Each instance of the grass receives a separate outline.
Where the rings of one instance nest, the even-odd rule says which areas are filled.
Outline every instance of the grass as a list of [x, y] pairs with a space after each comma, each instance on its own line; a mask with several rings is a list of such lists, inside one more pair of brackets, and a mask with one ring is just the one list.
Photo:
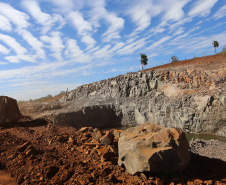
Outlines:
[[216, 53], [219, 54], [226, 54], [226, 51], [221, 51], [223, 52]]
[[[53, 97], [52, 95], [47, 95], [47, 96], [32, 100], [29, 100], [29, 102], [48, 102], [58, 100], [64, 96], [65, 94], [66, 93], [62, 94], [59, 94]], [[20, 102], [25, 102], [23, 101], [17, 101]]]

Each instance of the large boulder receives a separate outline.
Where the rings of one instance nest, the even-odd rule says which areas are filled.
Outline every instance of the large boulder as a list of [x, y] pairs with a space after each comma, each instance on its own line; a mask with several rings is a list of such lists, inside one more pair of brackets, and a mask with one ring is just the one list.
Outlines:
[[161, 126], [154, 124], [150, 124], [146, 123], [139, 126], [128, 129], [122, 133], [119, 139], [118, 145], [119, 153], [119, 158], [118, 162], [119, 166], [124, 165], [126, 169], [130, 174], [134, 174], [138, 172], [148, 172], [161, 173], [167, 174], [171, 172], [181, 172], [185, 169], [188, 164], [190, 160], [190, 154], [188, 150], [189, 146], [186, 136], [181, 129], [173, 128], [165, 128]]
[[19, 110], [17, 102], [15, 99], [5, 96], [0, 96], [0, 125], [6, 124], [14, 122], [17, 122], [22, 116]]

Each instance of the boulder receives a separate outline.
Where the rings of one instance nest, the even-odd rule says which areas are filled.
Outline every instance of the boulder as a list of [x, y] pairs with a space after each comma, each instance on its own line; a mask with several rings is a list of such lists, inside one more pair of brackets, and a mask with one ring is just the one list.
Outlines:
[[20, 112], [18, 107], [17, 102], [15, 99], [5, 96], [0, 96], [0, 125], [6, 124], [14, 122], [17, 122], [22, 116]]
[[187, 166], [190, 160], [190, 154], [188, 150], [189, 146], [186, 136], [181, 129], [173, 128], [165, 128], [161, 126], [154, 124], [150, 124], [146, 123], [139, 126], [128, 129], [122, 133], [119, 139], [118, 147], [119, 151], [119, 158], [118, 162], [119, 166], [124, 165], [127, 171], [131, 174], [135, 174], [139, 172], [151, 172], [164, 174], [168, 174], [171, 172], [182, 172]]

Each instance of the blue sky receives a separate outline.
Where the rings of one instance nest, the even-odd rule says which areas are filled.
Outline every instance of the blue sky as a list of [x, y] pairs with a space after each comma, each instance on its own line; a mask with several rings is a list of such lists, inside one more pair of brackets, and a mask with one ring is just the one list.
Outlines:
[[174, 54], [181, 60], [197, 56], [210, 55], [214, 54], [213, 40], [217, 40], [220, 45], [217, 51], [221, 51], [226, 42], [226, 0], [113, 0], [0, 0], [0, 95], [6, 95], [21, 100], [29, 100], [50, 94], [55, 95], [68, 88], [72, 90], [80, 85], [90, 83], [129, 72], [141, 70], [140, 53], [145, 53], [149, 60], [146, 68], [167, 63]]

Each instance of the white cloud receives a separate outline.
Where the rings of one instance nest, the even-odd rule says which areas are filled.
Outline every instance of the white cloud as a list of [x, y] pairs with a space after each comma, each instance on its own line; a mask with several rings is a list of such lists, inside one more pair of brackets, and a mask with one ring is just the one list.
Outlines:
[[110, 41], [115, 39], [119, 39], [122, 37], [119, 34], [119, 32], [123, 29], [124, 25], [124, 19], [120, 18], [116, 16], [112, 13], [108, 13], [106, 16], [107, 21], [111, 24], [110, 25], [108, 29], [103, 35], [104, 39], [102, 40], [105, 42], [110, 42]]
[[218, 10], [217, 11], [214, 16], [215, 19], [219, 19], [226, 16], [226, 5], [225, 5]]
[[43, 48], [43, 43], [36, 38], [29, 32], [26, 30], [23, 30], [19, 31], [19, 32], [24, 39], [25, 40], [26, 40], [29, 45], [33, 47], [32, 48], [37, 52], [37, 57], [43, 59], [45, 58], [45, 51], [41, 48]]
[[190, 1], [192, 0], [168, 0], [163, 2], [164, 4], [165, 5], [161, 4], [161, 7], [166, 7], [165, 12], [166, 10], [164, 17], [163, 15], [163, 20], [167, 21], [170, 20], [174, 21], [178, 21], [182, 19], [184, 15], [183, 7]]
[[103, 37], [103, 41], [106, 42], [111, 42], [112, 40], [121, 38], [121, 35], [120, 37], [119, 32], [123, 29], [124, 25], [124, 19], [121, 18], [116, 16], [117, 15], [111, 12], [108, 12], [106, 8], [105, 7], [106, 5], [105, 0], [97, 0], [95, 1], [91, 1], [89, 2], [92, 8], [91, 12], [90, 13], [91, 21], [94, 26], [96, 28], [100, 26], [99, 22], [103, 19], [109, 24], [109, 26], [106, 32], [102, 35]]
[[4, 42], [15, 51], [18, 55], [22, 55], [26, 53], [28, 51], [18, 43], [14, 38], [7, 35], [1, 34], [0, 32], [0, 40], [2, 40]]
[[218, 0], [198, 0], [194, 2], [192, 6], [192, 8], [189, 12], [188, 15], [191, 16], [198, 16], [196, 15], [204, 17], [209, 15], [212, 8]]
[[61, 62], [49, 63], [42, 63], [38, 65], [34, 65], [23, 67], [17, 69], [1, 70], [0, 71], [0, 80], [7, 80], [12, 79], [18, 82], [21, 82], [22, 79], [28, 79], [32, 80], [33, 79], [46, 79], [50, 77], [52, 72], [68, 64], [68, 62], [64, 62], [60, 61]]
[[167, 37], [164, 37], [159, 40], [155, 42], [150, 46], [144, 49], [147, 50], [154, 50], [158, 48], [156, 47], [158, 47], [162, 44], [167, 41], [172, 37], [169, 36], [165, 36]]
[[96, 51], [100, 49], [100, 46], [97, 46], [87, 51], [87, 53], [94, 53], [92, 52]]
[[60, 0], [46, 0], [52, 3], [58, 7], [58, 11], [63, 12], [69, 12], [73, 10], [74, 9], [78, 9], [78, 10], [83, 7], [84, 1], [78, 0], [62, 0], [64, 1]]
[[226, 32], [222, 32], [224, 33], [210, 35], [208, 36], [196, 36], [184, 37], [180, 39], [178, 37], [178, 39], [171, 42], [170, 41], [170, 45], [176, 45], [177, 43], [177, 48], [176, 46], [175, 50], [182, 50], [186, 53], [190, 53], [203, 51], [207, 51], [208, 48], [213, 50], [212, 51], [214, 54], [214, 49], [212, 45], [213, 40], [216, 40], [220, 42], [218, 43], [226, 43]]
[[1, 62], [0, 60], [0, 65], [7, 65], [9, 63], [5, 62]]
[[177, 29], [173, 34], [173, 36], [182, 34], [183, 32], [184, 34], [184, 28], [180, 27], [182, 28]]
[[8, 49], [2, 45], [0, 43], [0, 52], [4, 54], [9, 54], [10, 50], [9, 52], [9, 49]]
[[147, 40], [146, 42], [147, 38], [143, 38], [141, 39], [140, 39], [136, 41], [129, 44], [117, 51], [117, 54], [122, 55], [131, 54], [135, 52], [137, 50], [145, 46], [147, 42]]
[[5, 16], [1, 15], [0, 16], [0, 29], [4, 31], [11, 31], [12, 29], [12, 27], [10, 23], [9, 18], [8, 20]]
[[9, 5], [5, 3], [1, 3], [0, 1], [0, 14], [4, 15], [6, 17], [12, 22], [19, 28], [26, 28], [31, 24], [28, 21], [29, 17], [26, 13], [19, 11]]
[[64, 53], [66, 56], [67, 57], [72, 58], [76, 61], [80, 63], [89, 62], [91, 62], [91, 60], [89, 56], [84, 54], [84, 53], [79, 47], [77, 44], [77, 41], [73, 39], [69, 39], [67, 42], [66, 49]]
[[5, 59], [12, 63], [20, 63], [21, 59], [22, 61], [35, 62], [35, 60], [33, 56], [25, 55], [18, 55], [16, 56], [9, 56], [5, 57]]
[[106, 58], [110, 56], [110, 53], [108, 51], [111, 46], [110, 44], [108, 45], [107, 45], [102, 48], [101, 49], [94, 52], [93, 55], [95, 58]]
[[126, 9], [126, 14], [130, 15], [132, 19], [132, 20], [137, 26], [137, 27], [132, 34], [132, 36], [137, 34], [136, 33], [144, 30], [150, 26], [152, 17], [154, 17], [158, 15], [163, 14], [162, 19], [162, 21], [159, 26], [156, 26], [152, 31], [159, 33], [160, 33], [166, 30], [162, 27], [166, 25], [168, 20], [174, 21], [178, 21], [182, 19], [184, 15], [183, 7], [191, 0], [164, 0], [160, 1], [148, 0], [142, 0], [138, 1], [133, 1], [133, 3], [128, 3], [133, 5], [127, 10]]
[[182, 25], [183, 25], [188, 22], [191, 22], [192, 20], [192, 18], [188, 17], [185, 18], [180, 20], [173, 24], [170, 24], [169, 27], [170, 30], [176, 30], [178, 27], [180, 29]]
[[84, 20], [83, 16], [80, 12], [76, 11], [74, 11], [69, 14], [68, 18], [72, 23], [72, 24], [76, 29], [78, 31], [78, 35], [82, 36], [82, 37], [81, 41], [87, 44], [88, 46], [88, 48], [92, 48], [95, 44], [96, 42], [91, 36], [91, 31], [93, 31], [93, 29], [91, 23], [85, 20]]
[[79, 12], [73, 11], [75, 12], [72, 12], [70, 13], [68, 18], [70, 19], [73, 25], [77, 30], [79, 35], [83, 35], [88, 33], [92, 31], [92, 26], [90, 22], [84, 20], [84, 19], [81, 13]]
[[40, 81], [34, 80], [30, 81], [31, 80], [20, 83], [12, 84], [7, 85], [8, 89], [10, 87], [14, 89], [6, 95], [8, 95], [20, 101], [21, 100], [27, 101], [30, 99], [36, 99], [42, 97], [44, 97], [50, 94], [53, 96], [58, 94], [62, 91], [66, 91], [67, 89], [72, 90], [81, 85], [82, 84], [59, 84], [55, 82], [49, 81]]
[[47, 36], [41, 36], [41, 39], [42, 41], [50, 44], [49, 48], [55, 53], [52, 54], [56, 59], [61, 60], [62, 58], [61, 53], [64, 48], [64, 46], [60, 36], [61, 33], [59, 32], [51, 32], [51, 37]]
[[55, 23], [58, 22], [62, 25], [65, 23], [63, 23], [63, 19], [60, 15], [56, 14], [53, 14], [52, 16], [46, 13], [42, 12], [37, 1], [35, 0], [23, 0], [22, 4], [36, 20], [37, 22], [43, 26], [42, 31], [42, 33], [44, 33], [48, 32]]
[[114, 52], [122, 48], [125, 44], [122, 42], [116, 44], [108, 51], [110, 52]]
[[81, 41], [86, 44], [87, 44], [87, 50], [91, 48], [93, 48], [96, 43], [96, 41], [89, 35], [84, 35], [83, 37], [82, 35]]
[[[138, 31], [142, 31], [146, 29], [151, 23], [151, 19], [152, 15], [156, 15], [162, 11], [158, 9], [160, 8], [154, 8], [153, 5], [152, 1], [146, 0], [142, 0], [140, 1], [135, 1], [135, 3], [131, 3], [132, 5], [127, 11], [126, 9], [126, 14], [130, 15], [132, 19], [132, 20], [137, 26], [135, 32]], [[151, 11], [151, 10], [153, 10], [152, 14]]]

